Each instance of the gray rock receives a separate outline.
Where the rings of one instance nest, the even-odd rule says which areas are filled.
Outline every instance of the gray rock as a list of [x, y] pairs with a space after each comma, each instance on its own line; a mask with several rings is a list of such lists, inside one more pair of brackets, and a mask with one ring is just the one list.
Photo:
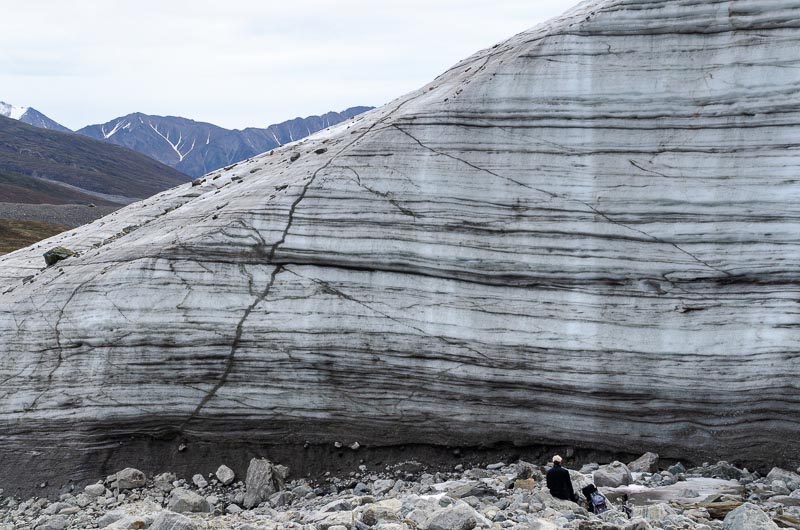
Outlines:
[[422, 530], [472, 530], [477, 524], [477, 519], [474, 510], [465, 504], [458, 504], [435, 511], [424, 523]]
[[105, 495], [106, 489], [103, 484], [91, 484], [84, 487], [84, 492], [88, 495], [94, 497], [99, 497]]
[[146, 482], [146, 477], [143, 472], [133, 468], [126, 468], [114, 474], [112, 484], [112, 488], [117, 488], [121, 490], [139, 488], [145, 486]]
[[44, 258], [47, 266], [51, 266], [60, 261], [66, 259], [75, 255], [75, 252], [71, 250], [64, 247], [59, 246], [49, 250], [44, 254]]
[[676, 510], [666, 503], [655, 504], [642, 506], [634, 506], [632, 509], [631, 518], [640, 518], [651, 521], [658, 522], [664, 521], [668, 517], [677, 514]]
[[395, 481], [391, 479], [380, 479], [373, 482], [372, 487], [372, 494], [378, 496], [383, 495], [390, 491], [395, 485]]
[[785, 470], [777, 467], [773, 467], [766, 477], [768, 482], [781, 481], [783, 482], [790, 492], [800, 488], [800, 474]]
[[171, 492], [175, 487], [173, 483], [177, 481], [176, 474], [167, 472], [168, 473], [162, 473], [154, 477], [154, 485], [156, 489], [162, 492], [167, 493]]
[[[793, 495], [777, 495], [770, 498], [769, 501], [779, 503], [788, 506], [800, 507], [800, 495], [795, 496], [793, 491]], [[800, 491], [799, 489], [795, 491]]]
[[682, 463], [679, 462], [667, 468], [669, 472], [676, 476], [681, 474], [685, 474], [686, 470]]
[[192, 482], [200, 489], [206, 488], [208, 485], [208, 483], [204, 476], [200, 474], [195, 474], [192, 478]]
[[448, 496], [457, 499], [468, 497], [479, 497], [487, 495], [496, 495], [496, 491], [491, 487], [483, 482], [476, 481], [472, 481], [465, 484], [456, 486], [447, 491]]
[[148, 521], [146, 517], [137, 516], [135, 515], [125, 515], [104, 528], [108, 530], [140, 530], [147, 527], [153, 521]]
[[168, 511], [162, 511], [157, 516], [148, 530], [197, 530], [196, 525], [188, 518], [182, 515]]
[[47, 518], [36, 526], [34, 530], [63, 530], [67, 527], [68, 523], [68, 517], [61, 515], [55, 515]]
[[220, 465], [215, 474], [216, 478], [224, 485], [228, 485], [232, 483], [235, 479], [235, 475], [234, 471], [225, 465]]
[[593, 474], [594, 482], [597, 487], [609, 487], [613, 488], [631, 484], [633, 480], [630, 472], [627, 466], [619, 461], [615, 461], [607, 465], [602, 466]]
[[115, 510], [106, 513], [97, 519], [97, 526], [100, 528], [104, 528], [125, 516], [125, 513], [121, 511]]
[[176, 488], [172, 490], [168, 504], [169, 510], [179, 513], [196, 512], [210, 512], [212, 509], [207, 500], [202, 496], [194, 492], [181, 488]]
[[[285, 506], [291, 503], [295, 496], [294, 491], [290, 492], [283, 490], [272, 494], [268, 499], [270, 506], [276, 508]], [[307, 492], [302, 495], [297, 498], [304, 498], [307, 494], [312, 492], [309, 487]]]
[[659, 455], [652, 452], [647, 452], [636, 460], [628, 464], [628, 468], [630, 472], [637, 472], [654, 473], [658, 472]]
[[244, 507], [250, 509], [268, 500], [270, 496], [277, 491], [284, 489], [284, 481], [289, 472], [285, 467], [273, 465], [269, 460], [263, 458], [259, 459], [253, 458], [250, 462], [247, 473], [246, 480], [246, 491], [244, 501]]
[[727, 514], [723, 522], [723, 530], [777, 530], [778, 527], [764, 511], [753, 503], [746, 503]]

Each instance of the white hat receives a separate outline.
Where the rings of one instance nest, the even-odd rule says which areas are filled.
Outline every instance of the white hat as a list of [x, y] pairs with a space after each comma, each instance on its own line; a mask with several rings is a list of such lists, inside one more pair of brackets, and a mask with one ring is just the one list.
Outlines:
[[555, 463], [561, 463], [562, 461], [562, 457], [558, 455], [555, 455], [552, 460]]

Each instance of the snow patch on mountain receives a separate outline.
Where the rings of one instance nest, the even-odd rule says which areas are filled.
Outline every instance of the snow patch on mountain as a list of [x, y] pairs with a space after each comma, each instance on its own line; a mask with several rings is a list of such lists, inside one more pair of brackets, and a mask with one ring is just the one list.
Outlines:
[[28, 111], [29, 107], [20, 107], [16, 106], [0, 101], [0, 115], [14, 119], [18, 120]]

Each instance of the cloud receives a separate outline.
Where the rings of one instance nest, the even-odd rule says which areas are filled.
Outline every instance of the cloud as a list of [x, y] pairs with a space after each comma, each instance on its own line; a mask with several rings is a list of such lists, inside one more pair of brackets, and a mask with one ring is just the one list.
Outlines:
[[575, 0], [497, 0], [490, 4], [482, 0], [300, 0], [284, 1], [228, 0], [221, 2], [206, 0], [116, 0], [110, 3], [97, 0], [6, 0], [0, 26], [0, 100], [33, 106], [73, 129], [135, 111], [179, 115], [232, 127], [258, 126], [289, 118], [364, 104], [378, 105], [425, 83], [459, 60], [568, 9]]

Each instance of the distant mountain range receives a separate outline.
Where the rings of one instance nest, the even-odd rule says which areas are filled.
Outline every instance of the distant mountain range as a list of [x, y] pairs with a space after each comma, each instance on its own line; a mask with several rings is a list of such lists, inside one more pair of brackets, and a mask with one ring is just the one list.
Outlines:
[[38, 204], [80, 204], [117, 205], [129, 203], [183, 183], [190, 179], [185, 174], [134, 151], [79, 135], [32, 126], [0, 115], [0, 202]]
[[[372, 108], [361, 106], [349, 108], [341, 112], [329, 112], [323, 115], [298, 118], [263, 128], [248, 128], [241, 130], [230, 130], [211, 124], [173, 116], [166, 117], [135, 113], [101, 124], [86, 126], [75, 133], [118, 145], [140, 152], [191, 177], [196, 177], [290, 142], [301, 139], [327, 127], [337, 124]], [[0, 101], [0, 115], [15, 119], [37, 127], [65, 132], [72, 132], [33, 108], [14, 106]]]
[[71, 132], [70, 130], [51, 119], [35, 109], [30, 107], [19, 107], [0, 101], [0, 116], [15, 119], [24, 123], [41, 128], [65, 132]]
[[193, 177], [200, 176], [214, 170], [251, 157], [279, 146], [305, 137], [325, 128], [339, 123], [370, 109], [370, 107], [353, 107], [341, 112], [330, 112], [321, 116], [299, 118], [263, 128], [247, 128], [243, 130], [228, 130], [209, 123], [199, 122], [184, 118], [155, 116], [137, 113], [118, 118], [103, 124], [93, 125], [80, 129], [77, 133], [123, 146], [138, 151]]

